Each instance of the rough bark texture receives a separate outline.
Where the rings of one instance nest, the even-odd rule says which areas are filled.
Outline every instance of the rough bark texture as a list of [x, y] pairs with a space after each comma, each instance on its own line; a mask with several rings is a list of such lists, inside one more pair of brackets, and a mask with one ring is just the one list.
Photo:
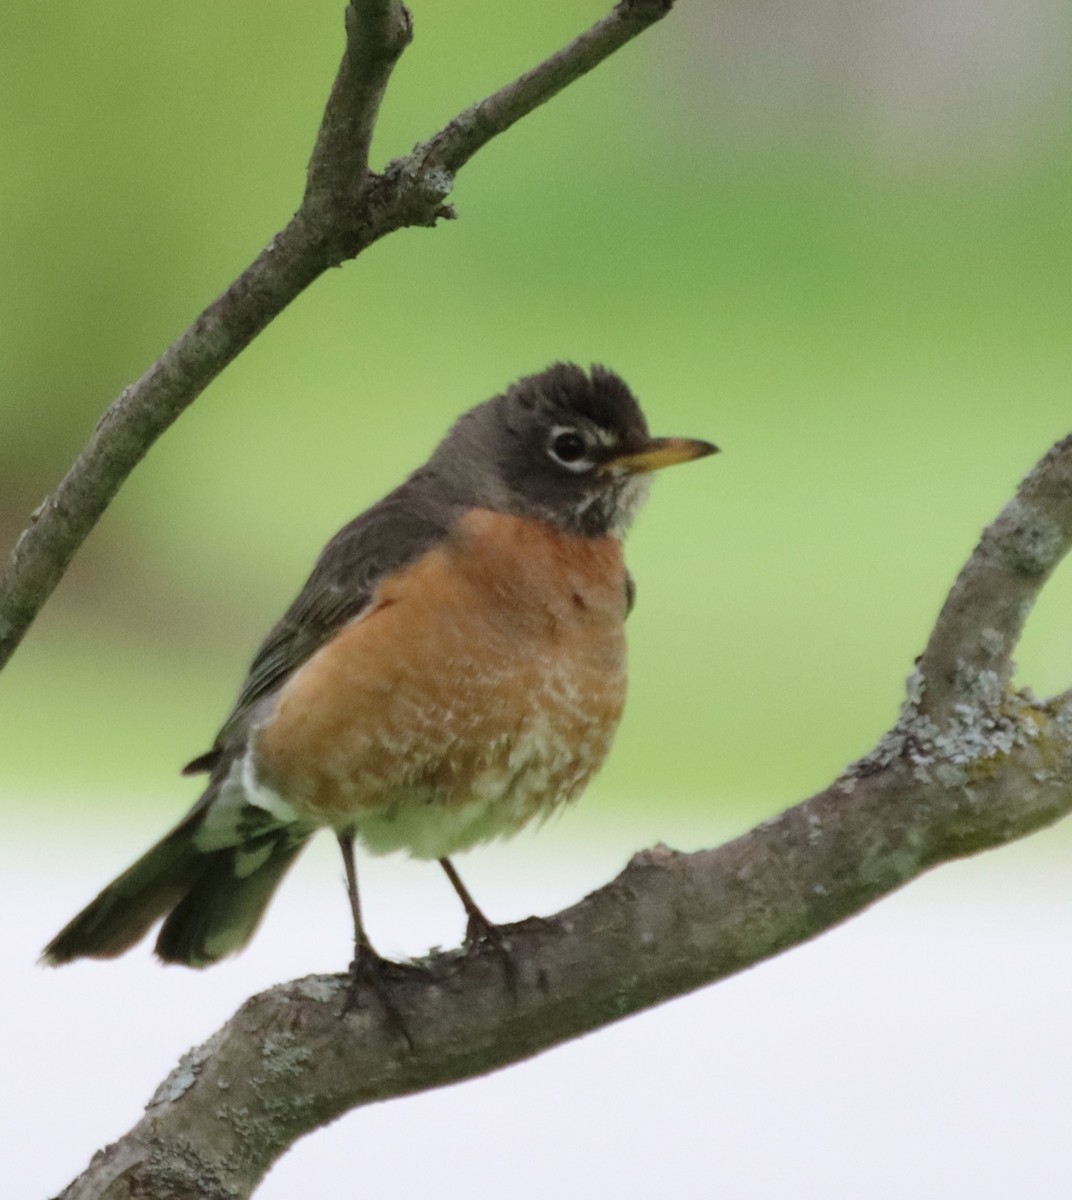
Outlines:
[[517, 989], [507, 988], [495, 953], [438, 955], [397, 973], [389, 993], [415, 1044], [404, 1045], [371, 991], [347, 1012], [345, 976], [314, 976], [278, 986], [248, 1001], [222, 1030], [186, 1056], [151, 1101], [140, 1124], [96, 1158], [64, 1194], [65, 1200], [248, 1196], [271, 1165], [296, 1139], [354, 1107], [485, 1073], [743, 969], [820, 933], [941, 862], [997, 846], [1048, 825], [1072, 809], [1072, 693], [1045, 704], [1009, 689], [1012, 651], [1031, 604], [1072, 541], [1072, 442], [1069, 436], [1043, 459], [982, 538], [950, 594], [914, 675], [898, 722], [873, 751], [822, 792], [721, 848], [683, 855], [661, 846], [638, 854], [618, 878], [551, 920], [530, 920], [505, 929], [518, 970]]

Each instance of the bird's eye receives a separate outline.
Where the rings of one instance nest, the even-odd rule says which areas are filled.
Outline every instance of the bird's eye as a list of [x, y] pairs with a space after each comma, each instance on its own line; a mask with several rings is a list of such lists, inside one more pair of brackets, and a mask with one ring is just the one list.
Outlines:
[[588, 452], [587, 442], [579, 432], [573, 429], [555, 430], [550, 443], [549, 452], [552, 457], [565, 466], [575, 468], [582, 466]]

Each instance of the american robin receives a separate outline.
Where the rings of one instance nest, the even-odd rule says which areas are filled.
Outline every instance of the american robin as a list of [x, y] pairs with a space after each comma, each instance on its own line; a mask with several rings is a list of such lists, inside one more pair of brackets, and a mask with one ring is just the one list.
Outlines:
[[209, 772], [208, 787], [188, 815], [68, 924], [43, 951], [46, 963], [117, 956], [136, 943], [163, 916], [155, 951], [162, 960], [202, 968], [243, 947], [252, 936], [277, 885], [313, 832], [326, 825], [336, 833], [343, 854], [355, 932], [355, 963], [379, 960], [362, 927], [354, 864], [354, 837], [375, 854], [404, 849], [418, 859], [438, 859], [466, 908], [469, 940], [496, 934], [463, 885], [448, 856], [484, 841], [510, 835], [576, 797], [605, 759], [621, 714], [626, 686], [624, 626], [634, 588], [623, 561], [622, 538], [648, 491], [649, 472], [716, 452], [708, 441], [651, 437], [639, 404], [621, 378], [606, 369], [557, 364], [463, 414], [423, 467], [329, 541], [304, 588], [259, 648], [239, 697], [210, 750], [187, 765], [186, 773]]

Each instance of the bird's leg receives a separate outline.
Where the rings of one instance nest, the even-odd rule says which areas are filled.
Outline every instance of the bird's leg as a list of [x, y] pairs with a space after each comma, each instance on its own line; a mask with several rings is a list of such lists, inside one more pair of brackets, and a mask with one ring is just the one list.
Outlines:
[[467, 914], [466, 945], [473, 945], [481, 940], [502, 943], [502, 938], [499, 930], [485, 915], [478, 906], [465, 886], [449, 858], [443, 857], [438, 860], [462, 903]]
[[343, 1009], [344, 1014], [356, 1008], [359, 990], [364, 983], [370, 985], [376, 993], [385, 1012], [388, 1022], [412, 1050], [413, 1042], [408, 1030], [390, 995], [383, 969], [389, 964], [373, 947], [364, 928], [358, 892], [353, 834], [339, 832], [337, 837], [344, 863], [348, 895], [354, 926], [354, 954], [349, 973], [350, 978], [347, 999]]
[[517, 981], [516, 965], [500, 929], [488, 919], [473, 899], [448, 857], [442, 857], [438, 861], [467, 912], [466, 948], [471, 948], [478, 945], [483, 941], [491, 945], [502, 962], [510, 990], [516, 993]]
[[339, 832], [337, 837], [344, 863], [346, 878], [348, 898], [352, 914], [354, 931], [354, 957], [352, 968], [356, 968], [358, 961], [367, 955], [376, 958], [380, 957], [372, 946], [363, 925], [357, 882], [353, 834]]

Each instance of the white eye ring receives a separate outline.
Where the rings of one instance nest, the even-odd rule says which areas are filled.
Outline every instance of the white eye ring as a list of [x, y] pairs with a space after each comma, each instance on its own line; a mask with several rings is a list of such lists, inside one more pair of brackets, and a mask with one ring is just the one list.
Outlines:
[[557, 426], [552, 428], [547, 448], [548, 455], [558, 464], [575, 473], [581, 473], [592, 469], [593, 463], [590, 457], [591, 449], [589, 441], [580, 430], [572, 426]]

